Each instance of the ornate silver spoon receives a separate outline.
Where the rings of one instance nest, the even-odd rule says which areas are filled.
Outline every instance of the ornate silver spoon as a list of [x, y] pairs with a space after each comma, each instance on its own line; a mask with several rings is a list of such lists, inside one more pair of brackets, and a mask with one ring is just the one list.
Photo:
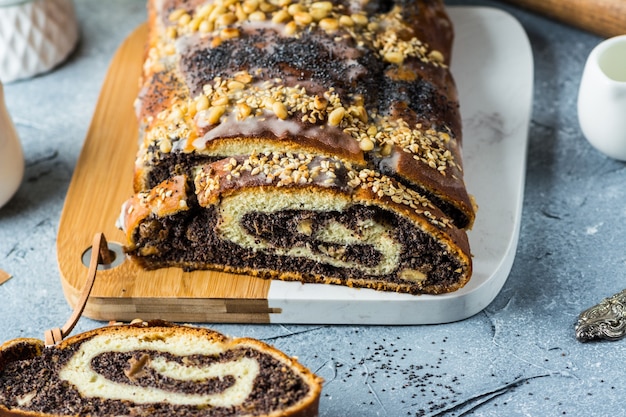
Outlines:
[[620, 339], [626, 335], [626, 289], [623, 291], [603, 300], [598, 304], [582, 312], [579, 316], [575, 330], [577, 339], [584, 342], [594, 340], [602, 339], [614, 341]]

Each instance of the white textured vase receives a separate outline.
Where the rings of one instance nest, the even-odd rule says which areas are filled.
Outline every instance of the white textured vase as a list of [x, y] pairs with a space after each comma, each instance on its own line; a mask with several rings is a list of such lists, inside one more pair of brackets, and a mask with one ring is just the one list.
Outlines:
[[34, 76], [49, 71], [66, 59], [75, 46], [79, 36], [78, 25], [72, 0], [0, 0], [0, 79], [5, 83]]

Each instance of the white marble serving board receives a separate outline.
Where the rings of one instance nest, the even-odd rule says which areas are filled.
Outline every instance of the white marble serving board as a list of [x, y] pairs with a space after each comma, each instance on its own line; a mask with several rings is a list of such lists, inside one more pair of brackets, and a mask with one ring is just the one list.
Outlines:
[[465, 287], [451, 294], [433, 296], [425, 295], [417, 296], [335, 286], [276, 281], [271, 283], [268, 299], [269, 307], [282, 312], [269, 315], [272, 323], [387, 324], [432, 324], [462, 320], [483, 310], [498, 294], [506, 281], [513, 263], [518, 242], [524, 189], [528, 132], [532, 103], [533, 81], [533, 55], [526, 33], [517, 20], [507, 13], [497, 9], [481, 7], [450, 7], [449, 12], [454, 24], [456, 37], [451, 68], [458, 86], [464, 129], [464, 169], [467, 186], [479, 206], [477, 218], [469, 237], [473, 255], [474, 269], [473, 277]]

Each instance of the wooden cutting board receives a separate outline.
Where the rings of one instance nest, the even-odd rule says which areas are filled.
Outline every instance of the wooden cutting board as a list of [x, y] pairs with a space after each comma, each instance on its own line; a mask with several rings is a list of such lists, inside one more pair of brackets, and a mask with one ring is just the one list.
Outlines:
[[118, 49], [112, 61], [67, 194], [59, 225], [57, 248], [61, 279], [65, 295], [72, 308], [78, 300], [87, 268], [82, 257], [89, 249], [95, 232], [103, 232], [117, 258], [114, 267], [100, 270], [84, 313], [88, 317], [100, 320], [123, 320], [165, 318], [174, 321], [219, 322], [269, 322], [269, 313], [277, 311], [268, 307], [267, 297], [270, 281], [249, 277], [216, 272], [200, 272], [186, 273], [174, 268], [146, 272], [123, 257], [120, 248], [125, 236], [115, 226], [121, 205], [132, 193], [133, 166], [137, 145], [137, 123], [134, 115], [133, 102], [138, 92], [138, 82], [143, 60], [147, 26], [143, 24], [133, 32]]
[[532, 52], [524, 29], [513, 17], [497, 9], [478, 7], [450, 7], [449, 11], [457, 33], [452, 69], [458, 86], [464, 120], [464, 163], [468, 187], [479, 203], [479, 215], [469, 236], [474, 262], [474, 275], [465, 287], [450, 294], [418, 296], [339, 286], [263, 280], [250, 277], [206, 271], [187, 273], [175, 268], [145, 272], [126, 259], [120, 248], [125, 236], [115, 226], [121, 205], [132, 193], [132, 182], [138, 130], [133, 110], [144, 53], [147, 27], [141, 26], [122, 44], [112, 61], [68, 191], [59, 226], [57, 250], [62, 286], [69, 304], [74, 308], [87, 277], [91, 243], [96, 232], [103, 232], [117, 257], [111, 265], [99, 272], [83, 315], [98, 320], [162, 319], [181, 322], [301, 323], [328, 324], [432, 324], [460, 320], [478, 313], [494, 299], [506, 281], [514, 259], [520, 227], [528, 133], [533, 87]]

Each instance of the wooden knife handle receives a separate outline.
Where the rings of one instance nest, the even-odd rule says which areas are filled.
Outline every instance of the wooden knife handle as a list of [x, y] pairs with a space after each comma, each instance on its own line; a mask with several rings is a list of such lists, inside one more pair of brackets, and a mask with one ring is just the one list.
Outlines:
[[604, 37], [611, 37], [619, 35], [626, 34], [626, 0], [506, 0], [506, 1], [580, 28]]

